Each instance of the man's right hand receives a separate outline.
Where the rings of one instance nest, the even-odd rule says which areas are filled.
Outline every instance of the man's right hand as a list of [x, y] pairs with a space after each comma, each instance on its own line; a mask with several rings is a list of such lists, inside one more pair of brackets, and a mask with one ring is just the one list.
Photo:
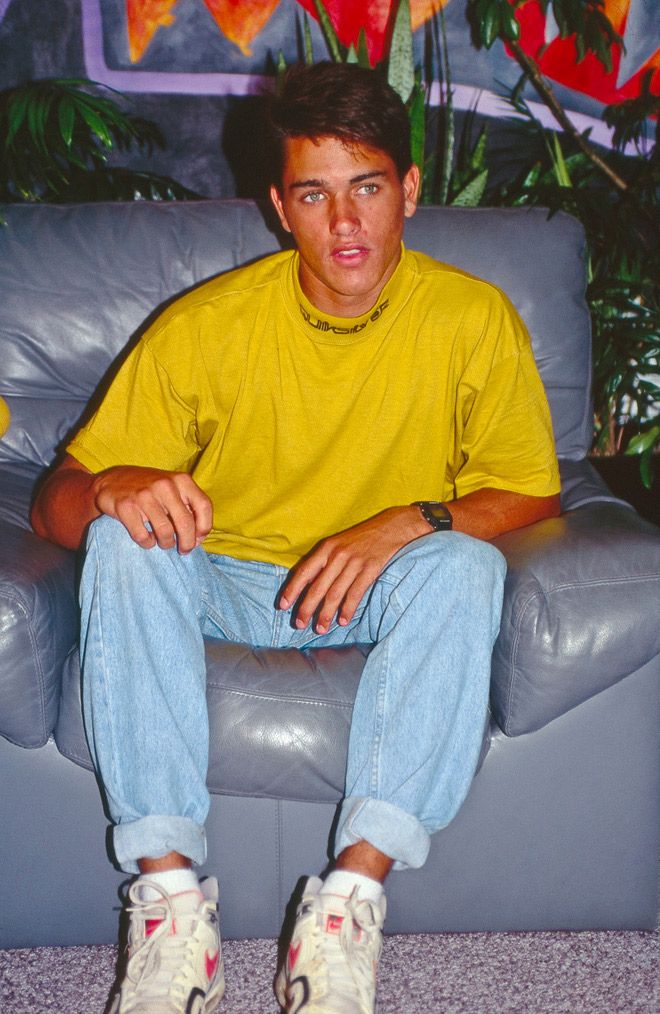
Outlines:
[[122, 523], [136, 543], [147, 550], [157, 545], [163, 549], [177, 548], [179, 553], [186, 554], [200, 544], [208, 534], [212, 525], [212, 502], [187, 473], [173, 472], [138, 466], [116, 466], [96, 475], [93, 480], [94, 502], [100, 513], [114, 517]]
[[42, 486], [32, 509], [31, 520], [36, 533], [58, 544], [74, 549], [79, 546], [89, 523], [102, 514], [112, 516], [122, 523], [136, 543], [147, 550], [156, 546], [166, 549], [176, 547], [181, 554], [188, 553], [202, 542], [212, 527], [212, 502], [188, 474], [136, 466], [119, 466], [94, 474], [74, 458], [68, 455]]

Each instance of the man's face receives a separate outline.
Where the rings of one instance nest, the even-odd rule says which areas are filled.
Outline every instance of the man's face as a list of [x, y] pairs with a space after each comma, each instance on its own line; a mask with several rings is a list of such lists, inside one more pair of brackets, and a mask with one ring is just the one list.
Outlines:
[[334, 136], [317, 139], [297, 138], [287, 139], [281, 191], [271, 186], [271, 197], [284, 229], [292, 233], [300, 256], [300, 284], [307, 298], [320, 311], [338, 316], [358, 316], [370, 310], [398, 264], [404, 219], [415, 213], [419, 178], [418, 169], [413, 164], [401, 181], [392, 158], [381, 150], [368, 146], [348, 146]]

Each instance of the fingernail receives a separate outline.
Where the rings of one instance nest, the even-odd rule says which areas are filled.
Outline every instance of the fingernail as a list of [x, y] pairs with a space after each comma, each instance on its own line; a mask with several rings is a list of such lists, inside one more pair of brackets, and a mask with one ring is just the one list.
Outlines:
[[295, 624], [298, 629], [302, 629], [306, 626], [305, 621], [301, 620], [303, 619], [298, 618], [295, 623]]

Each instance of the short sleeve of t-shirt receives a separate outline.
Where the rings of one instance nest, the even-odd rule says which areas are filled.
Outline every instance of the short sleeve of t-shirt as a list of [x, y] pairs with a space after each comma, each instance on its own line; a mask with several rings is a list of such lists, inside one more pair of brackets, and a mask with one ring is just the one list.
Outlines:
[[482, 335], [461, 377], [457, 402], [458, 456], [454, 463], [455, 496], [462, 496], [485, 486], [534, 495], [550, 495], [560, 490], [551, 419], [545, 393], [533, 356], [530, 338], [520, 317], [505, 295], [498, 292], [498, 299], [491, 304]]
[[148, 342], [144, 339], [129, 355], [119, 370], [101, 404], [89, 421], [77, 434], [67, 450], [93, 473], [118, 465], [141, 465], [173, 471], [190, 471], [200, 450], [197, 438], [195, 409], [181, 398], [171, 378], [175, 371], [167, 369], [156, 359]]

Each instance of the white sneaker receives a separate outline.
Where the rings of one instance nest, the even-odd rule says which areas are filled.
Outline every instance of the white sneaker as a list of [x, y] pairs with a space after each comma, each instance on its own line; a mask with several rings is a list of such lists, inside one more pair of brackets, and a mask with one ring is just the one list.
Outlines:
[[[224, 994], [225, 983], [217, 914], [218, 886], [216, 878], [206, 878], [198, 890], [169, 895], [154, 882], [142, 877], [129, 887], [129, 897], [132, 904], [128, 910], [131, 914], [128, 949], [129, 957], [124, 979], [109, 1014], [204, 1014], [213, 1010]], [[142, 887], [148, 887], [160, 896], [155, 900], [144, 900]]]
[[374, 1014], [377, 964], [382, 946], [382, 931], [386, 910], [384, 894], [378, 903], [360, 899], [356, 887], [349, 898], [320, 894], [321, 880], [314, 877], [308, 879], [298, 911], [293, 934], [285, 963], [277, 979], [276, 991], [279, 1002], [288, 1014], [332, 1014]]

